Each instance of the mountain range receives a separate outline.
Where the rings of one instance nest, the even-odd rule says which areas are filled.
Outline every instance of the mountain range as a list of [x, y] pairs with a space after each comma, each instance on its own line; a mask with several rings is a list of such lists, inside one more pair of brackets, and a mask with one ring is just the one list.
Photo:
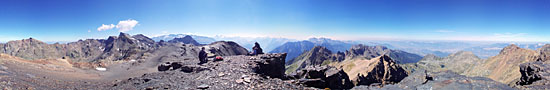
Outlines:
[[[357, 42], [332, 40], [325, 38], [314, 38], [307, 40], [295, 42], [287, 42], [281, 50], [291, 50], [296, 47], [303, 48], [312, 47], [302, 51], [299, 55], [290, 60], [285, 60], [290, 53], [282, 51], [278, 54], [248, 55], [249, 51], [237, 43], [230, 41], [215, 41], [208, 44], [203, 44], [189, 35], [168, 40], [162, 40], [156, 41], [141, 34], [131, 35], [120, 32], [118, 36], [110, 36], [106, 39], [89, 39], [63, 44], [48, 44], [33, 38], [10, 41], [6, 43], [0, 43], [0, 77], [0, 81], [18, 84], [0, 83], [1, 87], [15, 87], [15, 89], [28, 89], [34, 87], [41, 89], [84, 89], [88, 88], [103, 89], [193, 89], [188, 87], [220, 89], [231, 87], [241, 89], [249, 88], [260, 89], [307, 89], [316, 88], [349, 89], [428, 89], [427, 87], [438, 89], [547, 89], [550, 82], [550, 44], [535, 44], [520, 45], [510, 44], [501, 49], [497, 55], [486, 59], [478, 57], [473, 51], [458, 51], [443, 57], [433, 54], [422, 56], [393, 48], [402, 47], [391, 45], [392, 48], [370, 43], [372, 45], [353, 44]], [[208, 58], [209, 62], [201, 65], [197, 65], [199, 48], [204, 48], [209, 57], [219, 56], [219, 58]]]
[[219, 35], [211, 37], [205, 36], [196, 35], [188, 34], [167, 34], [169, 35], [164, 35], [153, 37], [152, 38], [153, 40], [158, 41], [162, 40], [166, 41], [171, 40], [175, 38], [182, 38], [186, 36], [190, 36], [194, 39], [200, 44], [208, 44], [217, 41], [231, 41], [235, 42], [251, 51], [251, 49], [254, 45], [255, 41], [256, 42], [260, 43], [264, 51], [270, 51], [279, 46], [287, 42], [295, 41], [297, 41], [293, 39], [281, 38], [261, 37], [240, 37], [234, 36], [236, 37], [225, 36]]
[[284, 52], [288, 52], [287, 61], [292, 59], [298, 56], [303, 52], [308, 50], [316, 46], [323, 46], [334, 52], [343, 52], [351, 47], [352, 45], [361, 44], [373, 46], [379, 45], [381, 46], [385, 46], [391, 49], [400, 50], [419, 55], [424, 56], [430, 54], [440, 57], [444, 57], [450, 54], [455, 53], [461, 51], [470, 51], [480, 58], [486, 59], [492, 56], [496, 56], [500, 51], [503, 48], [512, 43], [518, 45], [519, 47], [526, 48], [534, 50], [544, 45], [543, 43], [527, 42], [490, 42], [468, 41], [425, 41], [399, 40], [375, 41], [377, 40], [369, 41], [362, 41], [358, 40], [352, 41], [334, 40], [327, 38], [310, 38], [306, 40], [299, 41], [294, 39], [281, 38], [259, 37], [230, 37], [218, 35], [212, 37], [188, 34], [168, 34], [151, 38], [156, 41], [163, 40], [167, 41], [177, 37], [181, 38], [187, 35], [192, 37], [201, 44], [207, 44], [216, 41], [233, 41], [241, 45], [246, 48], [250, 51], [251, 48], [255, 42], [259, 42], [264, 50], [266, 52], [277, 53]]
[[307, 66], [311, 66], [328, 65], [332, 63], [337, 63], [345, 61], [354, 60], [367, 60], [384, 55], [393, 58], [392, 62], [394, 62], [397, 64], [411, 63], [415, 63], [423, 57], [415, 54], [408, 53], [403, 51], [389, 49], [383, 46], [368, 46], [360, 44], [352, 46], [349, 50], [347, 50], [344, 52], [340, 52], [334, 53], [329, 49], [322, 46], [316, 46], [306, 52], [303, 53], [299, 56], [287, 62], [287, 69], [286, 73], [291, 73], [299, 70]]

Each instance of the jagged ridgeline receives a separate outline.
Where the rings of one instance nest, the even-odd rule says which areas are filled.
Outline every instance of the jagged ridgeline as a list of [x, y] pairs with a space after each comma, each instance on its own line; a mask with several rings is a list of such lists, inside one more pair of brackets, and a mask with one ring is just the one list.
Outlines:
[[360, 44], [352, 46], [349, 50], [347, 50], [344, 52], [338, 52], [334, 53], [325, 47], [321, 46], [315, 46], [310, 50], [301, 54], [301, 55], [289, 61], [288, 60], [287, 73], [291, 73], [307, 66], [314, 65], [329, 65], [333, 64], [334, 65], [340, 62], [346, 61], [361, 60], [369, 60], [379, 56], [386, 55], [392, 58], [397, 64], [408, 63], [415, 63], [421, 59], [422, 57], [418, 55], [398, 50], [391, 50], [386, 47], [382, 46], [368, 46]]
[[[48, 44], [33, 38], [11, 41], [0, 44], [0, 53], [4, 53], [13, 56], [15, 56], [30, 60], [49, 59], [67, 59], [71, 62], [76, 63], [87, 63], [91, 62], [96, 63], [107, 63], [115, 61], [123, 61], [143, 59], [148, 59], [152, 57], [157, 56], [155, 52], [183, 52], [182, 56], [194, 56], [200, 49], [200, 47], [207, 47], [209, 52], [217, 52], [218, 55], [242, 55], [247, 54], [247, 50], [235, 43], [230, 41], [221, 41], [206, 45], [202, 45], [198, 43], [190, 37], [188, 36], [181, 38], [176, 38], [167, 42], [163, 41], [156, 42], [153, 40], [141, 34], [134, 35], [134, 36], [125, 33], [121, 33], [117, 36], [111, 36], [106, 39], [91, 39], [81, 40], [64, 44], [54, 43], [56, 44]], [[189, 45], [185, 47], [183, 51], [177, 51], [177, 49], [164, 49], [167, 48], [173, 48], [178, 45], [181, 46]]]

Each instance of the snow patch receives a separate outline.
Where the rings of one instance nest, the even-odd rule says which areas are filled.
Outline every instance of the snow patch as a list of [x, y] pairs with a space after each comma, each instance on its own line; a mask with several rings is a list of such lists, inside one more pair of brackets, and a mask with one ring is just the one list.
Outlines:
[[97, 66], [96, 70], [101, 71], [106, 71], [107, 69], [106, 68], [98, 67]]

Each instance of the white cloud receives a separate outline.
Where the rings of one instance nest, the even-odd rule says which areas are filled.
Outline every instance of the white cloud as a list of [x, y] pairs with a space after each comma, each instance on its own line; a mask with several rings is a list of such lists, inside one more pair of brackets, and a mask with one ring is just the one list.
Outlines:
[[456, 31], [448, 30], [438, 30], [435, 32], [444, 33], [449, 33], [454, 32]]
[[128, 20], [119, 21], [119, 22], [116, 26], [117, 29], [118, 27], [119, 31], [120, 32], [124, 32], [128, 31], [133, 30], [133, 29], [138, 23], [138, 21], [132, 19], [128, 19]]
[[103, 31], [107, 30], [112, 29], [116, 26], [113, 24], [108, 25], [102, 24], [101, 26], [96, 29], [99, 31]]
[[99, 27], [97, 29], [98, 31], [102, 31], [109, 30], [115, 28], [119, 29], [119, 32], [124, 32], [128, 31], [133, 30], [134, 27], [139, 24], [139, 22], [135, 20], [131, 19], [127, 19], [129, 20], [118, 21], [120, 22], [116, 25], [112, 24], [107, 25], [103, 24]]

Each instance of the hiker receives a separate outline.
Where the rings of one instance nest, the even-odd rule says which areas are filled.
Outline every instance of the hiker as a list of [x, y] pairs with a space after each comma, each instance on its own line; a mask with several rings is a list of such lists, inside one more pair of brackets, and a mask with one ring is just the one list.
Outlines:
[[202, 47], [200, 52], [199, 53], [198, 57], [199, 56], [200, 63], [198, 64], [202, 64], [207, 63], [207, 61], [206, 56], [207, 58], [207, 52], [206, 54], [205, 49], [206, 48]]
[[252, 53], [253, 51], [252, 55], [264, 54], [258, 42], [255, 42], [255, 46], [251, 49], [253, 50]]

